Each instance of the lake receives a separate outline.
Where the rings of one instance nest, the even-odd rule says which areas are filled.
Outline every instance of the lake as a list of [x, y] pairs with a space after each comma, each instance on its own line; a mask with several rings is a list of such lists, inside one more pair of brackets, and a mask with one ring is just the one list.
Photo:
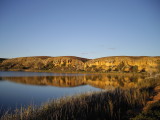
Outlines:
[[76, 94], [89, 92], [91, 91], [95, 91], [108, 90], [113, 89], [117, 87], [127, 88], [131, 87], [136, 86], [138, 82], [144, 79], [144, 77], [142, 76], [129, 75], [127, 76], [120, 75], [98, 74], [74, 74], [56, 73], [24, 72], [5, 72], [1, 71], [0, 74], [0, 107], [1, 113], [6, 110], [11, 109], [11, 110], [22, 106], [33, 105], [40, 105], [52, 99], [56, 99], [67, 96], [71, 96]]

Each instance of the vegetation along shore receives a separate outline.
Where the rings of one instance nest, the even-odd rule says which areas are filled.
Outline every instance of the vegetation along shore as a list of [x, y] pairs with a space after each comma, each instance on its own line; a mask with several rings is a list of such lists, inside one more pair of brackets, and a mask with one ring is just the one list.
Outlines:
[[156, 120], [160, 119], [160, 76], [158, 75], [151, 77], [151, 76], [138, 83], [136, 87], [133, 87], [125, 89], [118, 88], [111, 90], [107, 91], [95, 92], [91, 92], [84, 94], [74, 96], [70, 97], [67, 97], [56, 100], [51, 101], [39, 107], [33, 105], [26, 107], [21, 107], [20, 109], [16, 109], [15, 111], [11, 113], [7, 112], [0, 118], [3, 120], [57, 120], [74, 120], [72, 119], [80, 120], [84, 119], [89, 120], [87, 119], [116, 120]]
[[[105, 90], [98, 92], [90, 92], [78, 95], [63, 98], [45, 103], [41, 106], [37, 106], [31, 105], [27, 107], [22, 107], [17, 109], [13, 112], [5, 112], [1, 118], [1, 120], [75, 120], [88, 120], [92, 119], [99, 120], [156, 120], [160, 119], [160, 74], [159, 76], [160, 68], [160, 57], [127, 57], [125, 56], [100, 58], [91, 60], [83, 58], [66, 56], [64, 57], [46, 57], [26, 57], [10, 59], [2, 59], [0, 63], [0, 70], [19, 70], [26, 71], [24, 70], [33, 71], [43, 71], [47, 70], [53, 72], [57, 71], [62, 72], [72, 71], [83, 72], [101, 72], [107, 74], [105, 75], [112, 74], [144, 74], [146, 76], [142, 81], [138, 82], [136, 86], [124, 87], [122, 88], [118, 86], [113, 89]], [[9, 79], [12, 81], [16, 81], [16, 79]], [[16, 82], [23, 82], [23, 78], [22, 80]], [[34, 79], [38, 81], [38, 77]], [[35, 84], [33, 83], [27, 83], [30, 84]], [[87, 77], [85, 80], [87, 81]]]

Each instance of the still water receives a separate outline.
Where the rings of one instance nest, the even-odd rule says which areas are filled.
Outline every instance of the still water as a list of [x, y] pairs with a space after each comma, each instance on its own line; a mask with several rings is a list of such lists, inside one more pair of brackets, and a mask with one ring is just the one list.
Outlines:
[[46, 73], [26, 72], [0, 72], [0, 111], [5, 110], [18, 108], [21, 106], [25, 106], [33, 104], [36, 105], [40, 105], [52, 99], [56, 99], [67, 96], [71, 96], [79, 93], [83, 93], [93, 91], [98, 91], [112, 89], [119, 87], [128, 88], [126, 87], [136, 86], [138, 82], [144, 79], [143, 77], [139, 76], [122, 76], [118, 75], [96, 74], [73, 74], [51, 73]]
[[90, 91], [96, 91], [101, 90], [100, 88], [96, 88], [86, 84], [81, 79], [83, 78], [84, 74], [66, 74], [50, 73], [46, 73], [26, 72], [0, 72], [0, 109], [12, 109], [17, 108], [21, 106], [33, 104], [35, 105], [39, 105], [52, 99], [56, 99], [61, 97], [75, 95], [73, 94], [84, 93]]

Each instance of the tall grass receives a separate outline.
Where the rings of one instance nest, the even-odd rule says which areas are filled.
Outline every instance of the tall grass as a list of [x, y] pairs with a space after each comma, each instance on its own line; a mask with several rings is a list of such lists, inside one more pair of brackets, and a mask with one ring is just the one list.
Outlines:
[[50, 103], [46, 104], [39, 108], [35, 108], [31, 106], [27, 108], [22, 108], [18, 110], [13, 114], [7, 114], [5, 115], [0, 119], [5, 120], [10, 119], [15, 120], [13, 119], [28, 120], [57, 120], [70, 120], [77, 119], [75, 120], [90, 119], [103, 119], [116, 120], [127, 119], [129, 115], [130, 116], [127, 112], [129, 109], [131, 114], [136, 112], [136, 108], [140, 108], [144, 106], [149, 95], [148, 91], [142, 91], [135, 89], [126, 90], [116, 89], [116, 90], [107, 92], [91, 93], [88, 95], [82, 95], [74, 97], [66, 98], [61, 99], [53, 101]]
[[145, 80], [140, 83], [137, 88], [131, 88], [126, 90], [118, 88], [114, 90], [97, 92], [88, 93], [75, 96], [71, 97], [62, 98], [57, 100], [54, 100], [41, 106], [41, 107], [36, 108], [35, 106], [30, 106], [26, 108], [17, 109], [14, 113], [8, 113], [3, 115], [1, 119], [4, 120], [75, 120], [73, 119], [80, 120], [87, 120], [91, 119], [95, 120], [126, 120], [135, 116], [139, 113], [146, 104], [147, 100], [153, 95], [153, 90], [152, 90], [158, 83], [159, 85], [159, 79], [153, 79], [155, 78], [151, 79]]

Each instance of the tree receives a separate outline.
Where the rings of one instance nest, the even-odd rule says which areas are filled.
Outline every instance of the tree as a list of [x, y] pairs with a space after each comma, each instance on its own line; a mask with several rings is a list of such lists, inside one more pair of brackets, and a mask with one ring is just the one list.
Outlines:
[[122, 69], [123, 69], [125, 65], [123, 61], [118, 65], [117, 69], [118, 71], [122, 71]]
[[138, 72], [138, 66], [136, 65], [131, 67], [131, 72]]
[[160, 60], [157, 61], [157, 67], [159, 73], [160, 71]]

